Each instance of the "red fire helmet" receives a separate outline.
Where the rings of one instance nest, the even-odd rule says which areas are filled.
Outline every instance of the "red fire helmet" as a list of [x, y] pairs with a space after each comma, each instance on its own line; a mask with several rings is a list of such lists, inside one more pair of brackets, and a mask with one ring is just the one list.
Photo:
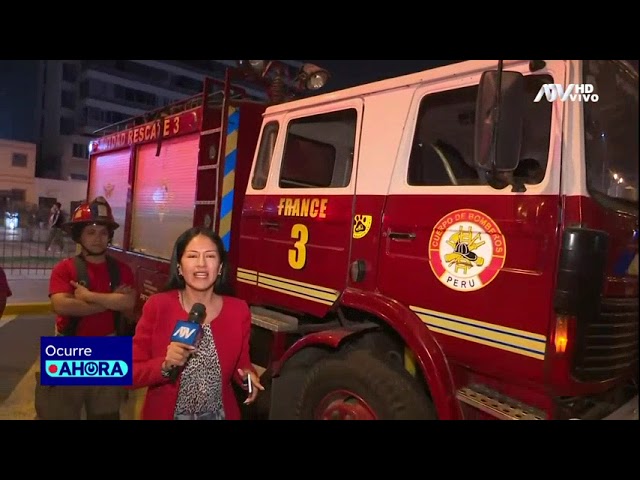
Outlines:
[[100, 224], [109, 227], [112, 231], [118, 228], [119, 224], [115, 221], [111, 207], [104, 197], [97, 197], [93, 200], [82, 204], [77, 207], [73, 213], [70, 220], [61, 227], [68, 232], [76, 225]]

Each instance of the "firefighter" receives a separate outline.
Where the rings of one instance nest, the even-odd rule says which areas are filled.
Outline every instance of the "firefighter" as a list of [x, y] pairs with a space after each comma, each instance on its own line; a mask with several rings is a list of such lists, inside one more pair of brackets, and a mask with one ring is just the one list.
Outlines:
[[[80, 253], [76, 256], [62, 260], [52, 270], [50, 281], [49, 294], [53, 310], [56, 314], [56, 335], [91, 336], [106, 336], [123, 334], [119, 327], [124, 324], [123, 316], [131, 318], [136, 298], [135, 291], [132, 287], [134, 279], [131, 267], [106, 254], [115, 232], [118, 227], [109, 204], [102, 196], [94, 200], [80, 205], [63, 228], [79, 246]], [[38, 380], [36, 387], [36, 410], [40, 419], [80, 419], [83, 406], [88, 419], [111, 420], [120, 418], [120, 407], [125, 395], [124, 387], [104, 386], [67, 386], [41, 387]]]

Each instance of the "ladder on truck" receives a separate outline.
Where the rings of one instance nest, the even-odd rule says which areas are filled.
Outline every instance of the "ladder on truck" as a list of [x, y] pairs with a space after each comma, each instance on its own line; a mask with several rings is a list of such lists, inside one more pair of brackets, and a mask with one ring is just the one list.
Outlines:
[[215, 170], [215, 176], [213, 201], [209, 192], [199, 190], [211, 188], [209, 184], [197, 182], [195, 205], [213, 205], [210, 225], [204, 224], [219, 234], [227, 251], [230, 246], [231, 212], [233, 203], [236, 156], [239, 122], [239, 107], [232, 105], [232, 100], [241, 100], [249, 98], [246, 91], [242, 88], [232, 84], [230, 69], [226, 69], [224, 81], [206, 77], [200, 104], [203, 105], [202, 122], [208, 109], [220, 108], [220, 126], [209, 130], [202, 128], [200, 133], [201, 137], [215, 134], [219, 134], [219, 140], [216, 149], [216, 160], [212, 163], [203, 164], [200, 160], [197, 168], [199, 172], [206, 170]]

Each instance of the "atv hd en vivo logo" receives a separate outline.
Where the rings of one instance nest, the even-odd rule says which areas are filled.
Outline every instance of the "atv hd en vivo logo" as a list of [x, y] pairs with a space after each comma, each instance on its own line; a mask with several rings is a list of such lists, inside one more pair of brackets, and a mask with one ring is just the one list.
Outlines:
[[557, 100], [564, 102], [568, 101], [575, 102], [599, 102], [599, 95], [594, 92], [594, 88], [592, 84], [569, 84], [565, 87], [561, 84], [543, 84], [533, 102], [540, 102], [544, 96], [549, 102], [553, 102]]

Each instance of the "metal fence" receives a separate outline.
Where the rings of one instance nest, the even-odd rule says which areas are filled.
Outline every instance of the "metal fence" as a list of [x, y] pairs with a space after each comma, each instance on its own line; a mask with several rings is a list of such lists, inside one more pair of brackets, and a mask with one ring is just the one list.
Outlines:
[[19, 274], [17, 273], [34, 274], [49, 272], [57, 262], [74, 254], [76, 250], [76, 246], [69, 236], [58, 230], [55, 235], [51, 235], [51, 231], [46, 224], [39, 223], [34, 225], [16, 226], [16, 222], [6, 216], [0, 228], [0, 265], [6, 273]]

